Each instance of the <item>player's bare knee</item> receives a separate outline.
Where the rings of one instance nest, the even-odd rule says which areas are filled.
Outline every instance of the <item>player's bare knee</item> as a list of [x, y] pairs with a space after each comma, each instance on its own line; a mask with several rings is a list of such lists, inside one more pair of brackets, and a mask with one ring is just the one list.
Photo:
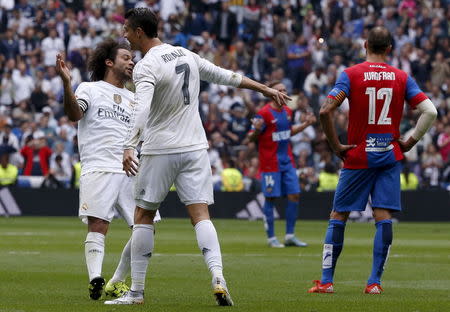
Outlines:
[[91, 232], [96, 232], [106, 235], [109, 226], [109, 222], [105, 220], [94, 217], [88, 216], [88, 231]]
[[380, 222], [379, 221], [391, 219], [392, 217], [391, 211], [381, 208], [373, 208], [373, 210], [372, 215], [376, 222]]
[[346, 222], [349, 216], [349, 212], [342, 212], [332, 211], [330, 214], [330, 219], [335, 220], [339, 220], [341, 221]]
[[142, 208], [137, 206], [135, 210], [134, 219], [134, 223], [137, 224], [153, 224], [153, 220], [156, 214], [156, 210], [150, 210]]
[[209, 220], [210, 218], [208, 209], [208, 205], [205, 203], [196, 203], [185, 206], [187, 209], [191, 220], [191, 224], [194, 226], [199, 222], [205, 220]]

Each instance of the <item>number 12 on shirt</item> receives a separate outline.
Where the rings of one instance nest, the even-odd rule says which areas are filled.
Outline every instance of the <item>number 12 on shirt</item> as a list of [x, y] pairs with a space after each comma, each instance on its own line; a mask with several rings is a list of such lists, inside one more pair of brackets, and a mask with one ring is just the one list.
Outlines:
[[391, 125], [391, 118], [387, 117], [389, 110], [390, 105], [392, 100], [393, 90], [392, 88], [381, 88], [377, 91], [375, 87], [367, 87], [365, 92], [369, 97], [369, 109], [368, 124], [375, 124], [376, 104], [376, 99], [380, 100], [384, 99], [383, 107], [379, 118], [377, 124], [380, 125]]

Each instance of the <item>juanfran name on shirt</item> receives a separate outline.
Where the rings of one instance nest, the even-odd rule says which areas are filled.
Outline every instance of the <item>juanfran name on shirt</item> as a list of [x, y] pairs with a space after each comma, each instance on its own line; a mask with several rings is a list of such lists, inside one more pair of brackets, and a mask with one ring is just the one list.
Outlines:
[[376, 80], [374, 81], [389, 80], [395, 80], [395, 73], [393, 72], [364, 72], [364, 81], [369, 81]]

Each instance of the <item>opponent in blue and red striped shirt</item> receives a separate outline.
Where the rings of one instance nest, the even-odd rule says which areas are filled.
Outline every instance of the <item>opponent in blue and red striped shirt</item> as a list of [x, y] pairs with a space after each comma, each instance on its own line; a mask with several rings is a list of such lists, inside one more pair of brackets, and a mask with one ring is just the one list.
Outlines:
[[[260, 169], [262, 176], [262, 188], [266, 199], [264, 205], [265, 223], [269, 246], [274, 247], [285, 247], [277, 239], [274, 232], [274, 219], [273, 210], [275, 198], [287, 195], [288, 201], [286, 209], [286, 230], [285, 245], [303, 247], [308, 245], [297, 239], [294, 234], [296, 221], [298, 212], [298, 206], [300, 189], [298, 179], [296, 174], [294, 158], [292, 154], [290, 140], [291, 135], [295, 135], [316, 121], [314, 114], [308, 114], [306, 123], [292, 126], [291, 122], [292, 116], [292, 112], [288, 106], [279, 107], [271, 101], [260, 110], [252, 121], [253, 125], [253, 129], [250, 133], [250, 139], [258, 141]], [[281, 92], [286, 92], [286, 88], [281, 82], [274, 82], [269, 86]]]
[[[320, 115], [321, 125], [334, 152], [344, 160], [344, 168], [341, 173], [336, 191], [332, 210], [324, 244], [321, 281], [315, 281], [316, 285], [308, 292], [333, 293], [333, 277], [336, 263], [343, 246], [345, 225], [351, 211], [364, 211], [370, 194], [377, 231], [374, 239], [372, 272], [364, 292], [372, 294], [382, 293], [381, 278], [392, 241], [392, 231], [391, 212], [400, 210], [400, 180], [401, 166], [400, 161], [403, 157], [403, 152], [410, 150], [431, 126], [437, 115], [435, 107], [419, 88], [413, 79], [404, 72], [385, 63], [386, 58], [391, 49], [391, 36], [388, 30], [382, 27], [375, 27], [370, 31], [365, 47], [367, 51], [367, 61], [349, 68], [342, 73], [321, 109]], [[348, 145], [344, 145], [339, 142], [334, 126], [333, 116], [335, 111], [345, 98], [349, 99]], [[399, 128], [405, 100], [412, 109], [416, 109], [421, 113], [412, 136], [405, 141], [400, 140]]]

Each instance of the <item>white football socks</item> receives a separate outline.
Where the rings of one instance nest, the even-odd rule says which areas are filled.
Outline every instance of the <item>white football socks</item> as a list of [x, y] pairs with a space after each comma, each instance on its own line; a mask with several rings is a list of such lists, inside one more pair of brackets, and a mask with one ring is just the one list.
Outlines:
[[113, 283], [121, 281], [124, 282], [130, 269], [131, 261], [131, 237], [123, 249], [121, 256], [120, 261], [111, 280], [112, 284]]
[[97, 277], [101, 276], [102, 270], [102, 264], [104, 256], [104, 247], [105, 235], [97, 232], [88, 232], [85, 243], [85, 256], [89, 277], [89, 281]]
[[198, 245], [204, 257], [205, 262], [213, 277], [214, 278], [223, 278], [222, 267], [222, 263], [221, 252], [216, 230], [213, 224], [210, 220], [202, 220], [195, 225], [195, 228]]
[[131, 291], [144, 291], [146, 273], [149, 260], [152, 254], [154, 246], [154, 226], [149, 224], [136, 224], [133, 228], [132, 238], [131, 243], [131, 276], [132, 280]]

